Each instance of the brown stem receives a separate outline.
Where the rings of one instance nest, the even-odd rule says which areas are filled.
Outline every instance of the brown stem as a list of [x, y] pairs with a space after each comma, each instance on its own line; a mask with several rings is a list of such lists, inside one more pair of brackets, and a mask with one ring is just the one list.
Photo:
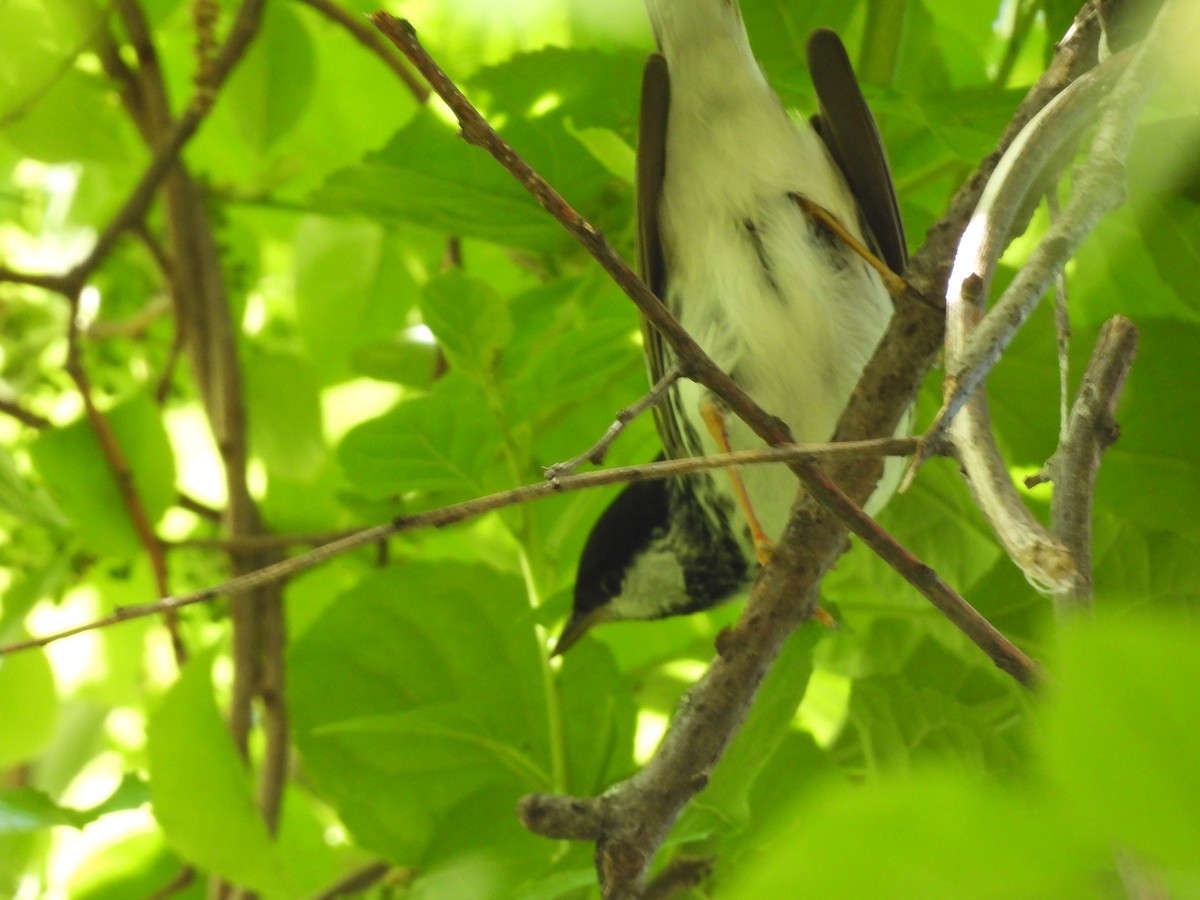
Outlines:
[[41, 415], [25, 408], [15, 401], [0, 399], [0, 412], [16, 420], [29, 427], [41, 430], [53, 427], [53, 422]]
[[385, 41], [380, 38], [378, 32], [369, 27], [363, 19], [332, 0], [297, 0], [316, 11], [344, 29], [357, 41], [382, 60], [405, 85], [420, 105], [424, 105], [429, 99], [430, 91], [426, 84], [416, 77], [402, 57], [397, 56]]
[[1075, 561], [1077, 576], [1069, 592], [1055, 598], [1058, 612], [1090, 609], [1092, 581], [1091, 565], [1092, 505], [1095, 481], [1103, 452], [1116, 440], [1119, 431], [1115, 417], [1115, 409], [1136, 352], [1139, 331], [1122, 315], [1105, 322], [1084, 376], [1068, 422], [1066, 436], [1047, 467], [1055, 485], [1051, 508], [1051, 528], [1070, 550]]
[[352, 872], [315, 895], [311, 900], [336, 900], [336, 898], [360, 894], [390, 874], [393, 870], [392, 865], [385, 861], [378, 861], [366, 865]]
[[0, 647], [0, 655], [45, 645], [71, 636], [137, 618], [214, 599], [219, 596], [246, 591], [279, 582], [353, 550], [382, 542], [393, 535], [422, 528], [442, 527], [506, 507], [564, 493], [608, 485], [669, 478], [737, 465], [784, 463], [800, 459], [851, 459], [911, 453], [918, 443], [915, 438], [888, 438], [823, 445], [792, 445], [713, 456], [668, 461], [565, 476], [554, 482], [544, 481], [432, 510], [400, 517], [388, 523], [368, 528], [329, 542], [295, 558], [261, 567], [218, 585], [177, 597], [166, 597], [152, 603], [122, 607], [110, 615], [79, 626]]
[[614, 421], [600, 438], [590, 447], [571, 459], [551, 465], [544, 470], [545, 477], [552, 481], [575, 471], [586, 462], [600, 466], [612, 444], [626, 428], [628, 424], [648, 409], [661, 402], [670, 388], [677, 382], [681, 374], [678, 366], [672, 365], [641, 399], [618, 412]]
[[[69, 322], [66, 370], [75, 384], [83, 402], [86, 417], [116, 483], [117, 489], [141, 545], [150, 563], [156, 590], [159, 596], [169, 596], [171, 592], [163, 549], [138, 491], [133, 472], [108, 419], [96, 405], [91, 383], [81, 358], [80, 335], [78, 328], [78, 297], [73, 297]], [[177, 665], [182, 666], [188, 658], [187, 649], [180, 632], [177, 613], [173, 610], [164, 613], [164, 621], [171, 638], [173, 653]]]

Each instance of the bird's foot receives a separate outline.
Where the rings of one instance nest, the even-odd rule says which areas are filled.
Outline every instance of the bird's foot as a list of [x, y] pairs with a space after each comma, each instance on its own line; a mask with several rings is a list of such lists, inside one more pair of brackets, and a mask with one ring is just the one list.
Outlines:
[[827, 209], [798, 194], [791, 194], [791, 197], [804, 214], [824, 227], [836, 236], [878, 273], [885, 288], [895, 300], [913, 291], [908, 283], [856, 237]]

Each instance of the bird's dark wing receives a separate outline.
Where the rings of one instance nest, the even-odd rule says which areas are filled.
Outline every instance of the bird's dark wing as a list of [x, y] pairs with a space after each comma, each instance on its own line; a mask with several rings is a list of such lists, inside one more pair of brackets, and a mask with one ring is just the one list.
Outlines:
[[819, 103], [819, 113], [813, 123], [841, 169], [856, 199], [884, 262], [896, 273], [902, 273], [907, 263], [907, 248], [890, 169], [878, 129], [863, 97], [844, 46], [835, 32], [819, 28], [810, 35], [807, 45], [808, 65]]
[[[665, 301], [666, 273], [659, 227], [659, 207], [666, 162], [666, 138], [670, 91], [670, 81], [666, 60], [660, 53], [649, 55], [644, 67], [639, 122], [636, 170], [636, 198], [639, 265], [643, 280], [659, 298]], [[643, 319], [642, 325], [644, 346], [651, 383], [657, 383], [670, 365], [669, 349], [656, 330]], [[668, 457], [675, 458], [685, 454], [685, 446], [677, 424], [671, 414], [669, 404], [655, 406], [656, 421]]]

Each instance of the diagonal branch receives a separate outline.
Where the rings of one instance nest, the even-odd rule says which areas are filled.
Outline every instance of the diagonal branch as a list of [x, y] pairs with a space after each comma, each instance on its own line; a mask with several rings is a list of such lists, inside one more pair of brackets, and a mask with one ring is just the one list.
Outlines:
[[296, 0], [310, 7], [347, 31], [354, 39], [373, 53], [404, 83], [419, 104], [425, 104], [430, 96], [430, 91], [426, 84], [416, 77], [404, 60], [396, 55], [385, 41], [381, 39], [378, 32], [367, 25], [360, 15], [353, 14], [334, 0]]

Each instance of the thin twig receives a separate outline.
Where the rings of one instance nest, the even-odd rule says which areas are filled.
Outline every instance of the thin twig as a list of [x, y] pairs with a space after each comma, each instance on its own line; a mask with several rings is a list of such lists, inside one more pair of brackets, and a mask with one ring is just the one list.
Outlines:
[[378, 861], [367, 864], [343, 877], [333, 884], [314, 895], [310, 900], [329, 900], [362, 893], [389, 875], [394, 869], [391, 863], [384, 861]]
[[776, 445], [791, 441], [790, 431], [782, 420], [763, 411], [707, 354], [607, 241], [603, 234], [581, 215], [496, 132], [422, 46], [411, 24], [380, 10], [370, 16], [372, 22], [404, 54], [456, 116], [464, 139], [488, 152], [589, 252], [674, 350], [682, 376], [700, 383], [718, 396], [769, 445]]
[[815, 465], [808, 464], [813, 470], [813, 477], [805, 481], [806, 489], [817, 494], [817, 499], [877, 554], [911, 584], [990, 658], [1001, 669], [1027, 688], [1035, 688], [1041, 679], [1040, 668], [992, 625], [960, 595], [941, 579], [933, 569], [923, 563], [862, 511], [846, 494]]
[[[120, 497], [151, 568], [157, 593], [161, 596], [171, 593], [163, 550], [136, 485], [134, 475], [118, 439], [108, 419], [97, 406], [89, 377], [83, 364], [78, 325], [78, 294], [72, 298], [68, 330], [68, 347], [65, 369], [75, 384], [83, 402], [85, 414], [114, 480]], [[188, 658], [188, 652], [180, 632], [177, 614], [173, 611], [164, 611], [164, 621], [171, 639], [173, 653], [177, 665], [182, 666]]]
[[357, 533], [357, 529], [343, 529], [339, 531], [290, 534], [249, 534], [238, 537], [222, 538], [192, 538], [162, 541], [164, 547], [169, 550], [178, 549], [196, 549], [221, 551], [233, 555], [243, 555], [282, 550], [299, 546], [321, 546]]
[[680, 378], [681, 372], [678, 366], [673, 364], [641, 399], [633, 404], [619, 411], [614, 421], [596, 443], [582, 453], [566, 461], [554, 464], [544, 469], [545, 478], [552, 482], [575, 471], [587, 461], [595, 465], [602, 464], [608, 450], [627, 425], [648, 409], [659, 403], [670, 389]]
[[[1060, 444], [1066, 439], [1070, 406], [1070, 362], [1069, 358], [1071, 331], [1069, 308], [1069, 294], [1065, 270], [1055, 278], [1053, 291], [1056, 346], [1059, 375], [1059, 440]], [[1055, 189], [1050, 189], [1045, 196], [1051, 223], [1061, 215], [1061, 208]]]
[[273, 584], [358, 548], [382, 541], [396, 534], [428, 527], [442, 527], [513, 505], [565, 493], [614, 484], [671, 478], [703, 471], [737, 466], [791, 462], [799, 459], [818, 460], [870, 458], [885, 455], [905, 456], [917, 446], [915, 438], [887, 438], [871, 440], [814, 445], [793, 445], [653, 463], [564, 476], [555, 483], [539, 482], [433, 510], [398, 517], [391, 522], [367, 528], [330, 542], [297, 557], [257, 569], [209, 588], [176, 597], [165, 597], [153, 602], [122, 607], [109, 615], [72, 628], [0, 647], [0, 656], [17, 651], [42, 646], [70, 636], [171, 609], [177, 609], [223, 596]]
[[354, 14], [332, 0], [297, 0], [316, 11], [344, 29], [357, 41], [382, 60], [407, 87], [419, 104], [425, 105], [430, 97], [430, 89], [411, 70], [403, 58], [397, 56], [385, 41], [381, 39], [378, 32], [368, 26], [361, 16]]
[[40, 430], [47, 429], [53, 427], [53, 422], [47, 418], [24, 407], [14, 401], [0, 399], [0, 413], [7, 415], [27, 426]]
[[190, 865], [182, 868], [168, 883], [157, 889], [147, 896], [145, 900], [168, 900], [184, 890], [194, 882], [196, 877], [196, 869]]
[[[136, 80], [144, 109], [141, 129], [156, 158], [142, 185], [161, 185], [171, 263], [167, 276], [175, 303], [177, 334], [165, 379], [181, 349], [186, 349], [200, 396], [222, 460], [227, 498], [224, 523], [232, 538], [259, 531], [259, 517], [247, 483], [246, 415], [236, 328], [216, 242], [202, 191], [172, 148], [187, 140], [210, 110], [232, 70], [257, 35], [265, 0], [242, 0], [226, 38], [215, 57], [205, 48], [191, 100], [181, 116], [174, 118], [151, 27], [137, 0], [117, 0], [117, 7], [138, 60]], [[286, 780], [286, 726], [281, 599], [274, 584], [258, 591], [230, 597], [233, 669], [229, 721], [235, 745], [247, 760], [256, 697], [263, 701], [260, 721], [267, 739], [259, 769], [259, 806], [269, 831], [275, 828]], [[232, 557], [234, 575], [252, 571], [275, 560], [270, 554]], [[92, 255], [104, 252], [104, 233]], [[226, 885], [218, 885], [219, 892], [230, 895]], [[106, 230], [115, 240], [120, 230]]]

